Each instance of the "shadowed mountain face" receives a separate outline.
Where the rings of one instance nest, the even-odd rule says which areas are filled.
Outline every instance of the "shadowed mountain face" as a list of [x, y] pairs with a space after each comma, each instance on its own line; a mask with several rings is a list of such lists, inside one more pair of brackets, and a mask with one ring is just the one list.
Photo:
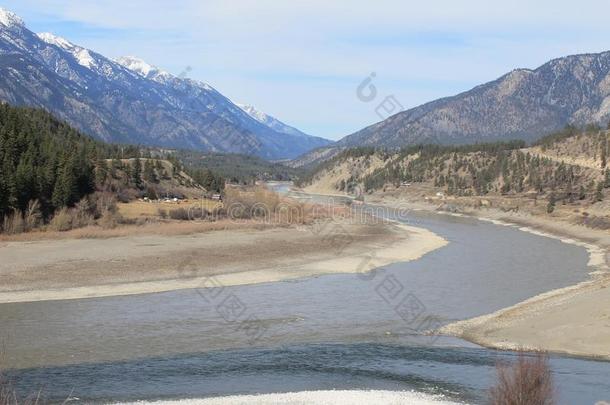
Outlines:
[[315, 137], [279, 132], [256, 120], [206, 83], [171, 75], [132, 56], [115, 61], [50, 34], [36, 34], [28, 30], [17, 16], [0, 8], [0, 100], [13, 104], [44, 108], [83, 131], [105, 141], [132, 143], [155, 146], [258, 155], [268, 159], [292, 158], [317, 147], [328, 145], [330, 141]]
[[424, 143], [458, 144], [513, 139], [533, 140], [569, 124], [599, 123], [605, 126], [610, 117], [610, 51], [598, 54], [575, 55], [553, 60], [535, 70], [521, 69], [515, 70], [496, 80], [455, 96], [437, 100], [400, 113], [346, 137], [337, 143], [341, 146], [359, 146], [363, 145], [393, 147]]

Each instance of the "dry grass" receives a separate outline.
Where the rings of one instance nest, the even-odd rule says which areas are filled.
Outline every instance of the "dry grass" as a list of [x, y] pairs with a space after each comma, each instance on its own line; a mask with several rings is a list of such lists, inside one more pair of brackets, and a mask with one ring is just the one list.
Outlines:
[[263, 187], [255, 187], [250, 189], [238, 188], [227, 188], [225, 197], [224, 206], [228, 217], [234, 219], [249, 219], [254, 218], [259, 219], [265, 222], [281, 225], [301, 225], [310, 224], [316, 217], [317, 213], [313, 206], [309, 204], [305, 204], [289, 198], [281, 198], [278, 194]]
[[125, 218], [130, 219], [136, 219], [144, 217], [152, 218], [153, 217], [161, 218], [160, 210], [164, 210], [166, 212], [180, 208], [201, 207], [209, 211], [222, 206], [222, 203], [215, 201], [202, 199], [188, 202], [174, 203], [176, 202], [155, 202], [135, 201], [127, 203], [121, 203], [117, 204], [119, 213]]
[[29, 397], [22, 398], [17, 392], [12, 381], [5, 376], [0, 369], [0, 405], [35, 405], [43, 403], [41, 396], [42, 392], [40, 390], [37, 392], [28, 396]]
[[[73, 225], [75, 218], [80, 218], [85, 209], [65, 209], [58, 212], [48, 227], [21, 234], [0, 234], [0, 242], [19, 241], [32, 241], [50, 239], [98, 239], [144, 235], [162, 235], [169, 236], [202, 233], [220, 230], [247, 229], [263, 229], [294, 225], [306, 225], [320, 219], [332, 217], [345, 217], [349, 215], [348, 207], [335, 206], [331, 207], [306, 204], [280, 196], [262, 187], [248, 189], [228, 189], [224, 203], [208, 200], [196, 200], [191, 202], [173, 203], [156, 203], [139, 201], [128, 203], [119, 203], [117, 210], [101, 208], [102, 214], [95, 225], [92, 221], [75, 228]], [[206, 217], [193, 216], [198, 210], [209, 213]], [[187, 211], [188, 215], [178, 215], [179, 211]]]
[[554, 392], [551, 372], [547, 356], [542, 353], [537, 353], [532, 356], [520, 352], [517, 361], [512, 365], [497, 365], [497, 384], [490, 391], [490, 403], [493, 405], [551, 405], [555, 403]]
[[56, 232], [63, 232], [72, 229], [72, 216], [68, 208], [63, 208], [56, 213], [49, 224], [49, 229]]
[[14, 210], [3, 219], [2, 229], [4, 233], [11, 235], [19, 234], [25, 231], [25, 223], [21, 214], [18, 210]]
[[264, 221], [254, 219], [244, 220], [236, 220], [222, 219], [214, 222], [204, 221], [182, 221], [148, 222], [141, 225], [134, 224], [124, 225], [119, 225], [114, 228], [104, 228], [100, 226], [90, 226], [63, 232], [55, 231], [37, 231], [13, 235], [0, 234], [0, 242], [21, 242], [54, 239], [102, 239], [118, 237], [123, 237], [143, 235], [162, 235], [169, 236], [202, 233], [221, 230], [244, 229], [266, 229], [281, 224], [271, 224]]

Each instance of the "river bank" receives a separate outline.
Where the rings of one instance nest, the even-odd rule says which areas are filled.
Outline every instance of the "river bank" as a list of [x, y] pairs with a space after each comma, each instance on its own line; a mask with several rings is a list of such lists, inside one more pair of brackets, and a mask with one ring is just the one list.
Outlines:
[[[610, 282], [609, 263], [610, 233], [543, 217], [538, 217], [521, 212], [507, 212], [491, 209], [462, 209], [448, 214], [473, 217], [500, 225], [517, 227], [523, 231], [556, 239], [586, 248], [589, 253], [590, 278], [576, 285], [547, 292], [510, 307], [482, 316], [449, 324], [438, 330], [442, 334], [455, 336], [489, 348], [512, 350], [542, 350], [573, 355], [599, 358], [610, 360]], [[410, 209], [439, 212], [439, 205], [420, 201], [408, 201], [377, 196], [371, 202], [391, 206], [412, 207]]]
[[0, 246], [0, 303], [75, 299], [150, 293], [214, 286], [228, 286], [274, 282], [335, 273], [351, 273], [365, 271], [392, 263], [414, 260], [447, 244], [442, 238], [427, 230], [410, 226], [384, 222], [363, 223], [347, 219], [334, 219], [314, 226], [292, 226], [260, 230], [244, 229], [221, 230], [207, 233], [187, 235], [147, 235], [100, 239], [45, 240], [30, 242], [8, 242]]

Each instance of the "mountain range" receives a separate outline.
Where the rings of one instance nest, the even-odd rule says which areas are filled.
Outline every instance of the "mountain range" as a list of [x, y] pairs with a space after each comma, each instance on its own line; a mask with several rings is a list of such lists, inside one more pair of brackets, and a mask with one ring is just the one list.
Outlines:
[[495, 80], [454, 96], [436, 100], [397, 114], [348, 136], [339, 141], [337, 145], [342, 147], [363, 145], [393, 147], [425, 143], [458, 144], [513, 139], [533, 140], [570, 124], [581, 126], [590, 123], [598, 123], [605, 127], [610, 117], [610, 51], [596, 54], [573, 55], [552, 60], [536, 69], [517, 69]]
[[174, 148], [182, 148], [206, 151], [249, 154], [271, 159], [293, 158], [312, 149], [330, 144], [329, 140], [307, 135], [251, 107], [242, 109], [209, 85], [201, 81], [175, 76], [134, 57], [124, 57], [114, 60], [49, 33], [36, 34], [29, 30], [17, 15], [0, 8], [0, 100], [11, 104], [43, 108], [88, 134], [105, 141]]
[[353, 146], [398, 147], [424, 143], [459, 144], [514, 139], [534, 140], [567, 124], [580, 125], [595, 123], [605, 126], [610, 118], [610, 52], [576, 55], [554, 59], [536, 69], [516, 69], [495, 80], [454, 96], [439, 99], [399, 113], [345, 137], [335, 143], [325, 139], [308, 135], [249, 105], [236, 104], [206, 83], [170, 74], [135, 57], [124, 57], [113, 60], [49, 33], [36, 34], [27, 29], [20, 17], [0, 8], [0, 100], [13, 104], [43, 108], [83, 131], [105, 141], [204, 151], [249, 154], [272, 160], [301, 158], [293, 162], [296, 166], [332, 157], [339, 150]]

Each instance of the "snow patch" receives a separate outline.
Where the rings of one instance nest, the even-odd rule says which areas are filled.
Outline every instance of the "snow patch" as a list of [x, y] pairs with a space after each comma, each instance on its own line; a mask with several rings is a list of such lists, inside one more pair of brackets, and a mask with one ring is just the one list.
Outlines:
[[75, 47], [75, 45], [63, 38], [48, 32], [43, 33], [38, 33], [37, 35], [40, 39], [49, 44], [55, 45], [63, 49], [68, 50]]
[[458, 405], [459, 403], [450, 401], [440, 395], [433, 395], [412, 391], [389, 391], [373, 390], [369, 391], [361, 390], [338, 390], [336, 391], [309, 391], [275, 394], [247, 395], [239, 395], [213, 398], [152, 402], [139, 402], [131, 404], [180, 405], [275, 405], [281, 404], [286, 405], [302, 405], [306, 404], [327, 405], [362, 405], [366, 404], [389, 405], [409, 404], [414, 405]]
[[139, 58], [131, 56], [125, 56], [117, 59], [116, 62], [129, 69], [145, 77], [149, 75], [151, 71], [159, 69], [147, 63], [143, 60]]
[[153, 80], [160, 79], [165, 79], [173, 76], [172, 75], [160, 69], [155, 66], [149, 64], [143, 60], [139, 58], [132, 56], [126, 56], [116, 59], [115, 61], [126, 68], [146, 78], [153, 79]]
[[10, 28], [11, 27], [24, 27], [24, 22], [20, 17], [13, 13], [1, 7], [0, 8], [0, 24]]
[[239, 107], [247, 113], [253, 118], [260, 122], [265, 124], [266, 122], [270, 121], [270, 116], [269, 116], [265, 113], [255, 108], [254, 106], [245, 104], [237, 104]]
[[89, 50], [74, 44], [67, 40], [51, 33], [46, 32], [37, 34], [38, 37], [43, 41], [49, 44], [54, 45], [70, 53], [78, 64], [89, 69], [97, 67], [97, 63], [91, 54]]
[[300, 136], [302, 137], [307, 135], [296, 129], [271, 116], [257, 109], [251, 105], [235, 103], [239, 107], [251, 117], [260, 123], [272, 129], [277, 132], [289, 135]]
[[76, 50], [73, 54], [80, 65], [86, 67], [90, 69], [96, 66], [97, 66], [95, 60], [91, 55], [89, 51], [83, 48], [79, 48], [81, 49]]

